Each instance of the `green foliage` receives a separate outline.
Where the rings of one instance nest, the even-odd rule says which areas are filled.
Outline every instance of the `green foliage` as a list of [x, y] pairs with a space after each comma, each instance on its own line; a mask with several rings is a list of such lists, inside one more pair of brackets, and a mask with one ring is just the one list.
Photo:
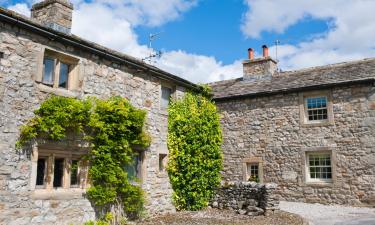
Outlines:
[[[95, 221], [91, 221], [91, 220], [84, 223], [84, 225], [110, 225], [113, 218], [113, 217], [112, 213], [107, 213], [103, 216], [104, 217], [100, 219]], [[123, 224], [127, 224], [125, 223], [120, 223]]]
[[143, 129], [146, 116], [146, 112], [135, 108], [125, 99], [118, 97], [114, 97], [107, 100], [102, 100], [95, 98], [90, 98], [86, 100], [53, 96], [42, 103], [39, 109], [35, 111], [35, 117], [30, 120], [26, 125], [21, 128], [21, 135], [16, 146], [20, 147], [26, 144], [33, 139], [40, 138], [44, 138], [54, 140], [64, 140], [68, 131], [74, 131], [86, 140], [90, 141], [92, 148], [87, 157], [90, 162], [89, 176], [92, 184], [87, 193], [89, 197], [96, 205], [105, 209], [114, 204], [122, 204], [127, 216], [135, 217], [143, 210], [143, 190], [138, 186], [130, 183], [124, 167], [130, 164], [134, 155], [132, 148], [134, 145], [145, 147], [150, 144], [150, 138]]
[[173, 200], [178, 210], [198, 210], [207, 206], [214, 193], [215, 188], [219, 186], [220, 182], [220, 171], [222, 168], [222, 155], [221, 148], [222, 138], [219, 115], [213, 102], [204, 95], [187, 93], [183, 99], [171, 103], [169, 107], [168, 130], [168, 147], [170, 152], [169, 161], [167, 169], [174, 193]]
[[260, 181], [259, 177], [254, 175], [252, 176], [250, 176], [248, 180], [248, 181], [253, 182], [259, 183]]

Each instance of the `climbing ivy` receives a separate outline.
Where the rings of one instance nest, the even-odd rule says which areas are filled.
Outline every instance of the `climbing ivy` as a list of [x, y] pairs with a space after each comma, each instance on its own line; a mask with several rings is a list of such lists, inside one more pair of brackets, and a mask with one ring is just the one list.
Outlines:
[[124, 167], [132, 162], [134, 154], [132, 147], [136, 146], [143, 147], [147, 147], [150, 143], [150, 139], [143, 129], [146, 115], [145, 111], [137, 109], [130, 104], [126, 99], [119, 97], [113, 97], [107, 100], [102, 100], [95, 98], [89, 98], [85, 100], [53, 96], [41, 104], [40, 108], [35, 111], [35, 117], [29, 120], [28, 123], [21, 128], [21, 134], [16, 146], [21, 147], [29, 142], [38, 138], [43, 138], [57, 141], [62, 140], [66, 137], [67, 132], [75, 132], [81, 136], [90, 143], [92, 147], [87, 156], [90, 162], [89, 177], [91, 182], [91, 186], [87, 192], [88, 197], [100, 208], [108, 211], [114, 205], [123, 209], [128, 217], [136, 217], [143, 210], [143, 191], [138, 185], [134, 185], [130, 183]]
[[207, 206], [214, 193], [215, 188], [220, 184], [220, 172], [222, 168], [222, 154], [221, 150], [222, 136], [219, 117], [215, 104], [209, 98], [209, 91], [206, 87], [204, 94], [194, 93], [187, 93], [183, 99], [172, 102], [169, 107], [168, 128], [168, 146], [170, 153], [168, 165], [167, 169], [172, 187], [174, 191], [173, 198], [176, 208], [180, 210], [198, 210]]

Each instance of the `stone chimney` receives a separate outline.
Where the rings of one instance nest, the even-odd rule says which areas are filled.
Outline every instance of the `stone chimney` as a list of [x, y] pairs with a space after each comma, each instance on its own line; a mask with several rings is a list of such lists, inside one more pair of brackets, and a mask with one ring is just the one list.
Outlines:
[[253, 49], [249, 48], [248, 50], [248, 54], [249, 58], [248, 60], [243, 61], [243, 80], [248, 81], [254, 81], [271, 79], [277, 69], [277, 62], [270, 57], [268, 51], [268, 47], [265, 45], [262, 46], [263, 52], [263, 57], [261, 58], [254, 59], [254, 56]]
[[31, 17], [39, 21], [44, 25], [63, 33], [70, 34], [71, 30], [72, 20], [73, 4], [68, 1], [70, 0], [44, 0], [43, 2], [37, 3], [32, 6], [31, 13]]

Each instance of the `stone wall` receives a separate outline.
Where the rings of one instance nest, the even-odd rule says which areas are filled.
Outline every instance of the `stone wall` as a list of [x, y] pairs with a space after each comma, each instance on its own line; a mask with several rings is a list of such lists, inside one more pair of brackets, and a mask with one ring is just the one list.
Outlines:
[[253, 182], [230, 182], [226, 183], [218, 189], [213, 199], [210, 204], [211, 207], [221, 209], [227, 209], [234, 210], [238, 213], [243, 215], [245, 214], [251, 216], [263, 215], [268, 212], [271, 211], [271, 212], [278, 209], [279, 202], [276, 196], [274, 196], [274, 192], [278, 186], [272, 183], [264, 184], [260, 184]]
[[[299, 93], [292, 93], [217, 102], [222, 118], [224, 162], [223, 176], [225, 181], [240, 181], [246, 179], [244, 175], [245, 171], [244, 162], [256, 159], [261, 163], [263, 175], [263, 182], [273, 182], [278, 184], [278, 189], [276, 193], [282, 199], [294, 201], [346, 204], [355, 205], [374, 204], [375, 195], [375, 88], [369, 84], [364, 84], [328, 89], [332, 96], [333, 118], [333, 123], [329, 124], [310, 126], [303, 125], [300, 114], [300, 108]], [[305, 176], [305, 155], [307, 151], [320, 151], [327, 150], [332, 151], [332, 160], [334, 176], [332, 183], [307, 183]]]
[[[53, 94], [83, 98], [90, 96], [96, 96], [100, 98], [106, 98], [117, 95], [129, 99], [134, 106], [147, 111], [147, 129], [152, 138], [152, 144], [144, 153], [142, 168], [142, 186], [146, 192], [146, 207], [149, 214], [170, 212], [175, 210], [170, 199], [172, 191], [166, 172], [158, 170], [159, 153], [168, 153], [166, 142], [167, 128], [167, 112], [159, 107], [162, 83], [168, 81], [162, 81], [146, 72], [128, 68], [124, 65], [115, 64], [90, 53], [74, 48], [26, 31], [14, 26], [0, 22], [0, 51], [5, 54], [0, 60], [0, 203], [0, 224], [74, 224], [96, 217], [89, 201], [85, 197], [84, 189], [77, 193], [69, 190], [54, 191], [46, 195], [38, 194], [30, 184], [31, 162], [29, 153], [15, 150], [15, 143], [19, 135], [19, 127], [33, 116], [33, 111], [49, 96]], [[38, 72], [42, 62], [40, 59], [45, 47], [74, 56], [78, 58], [79, 84], [76, 90], [68, 90], [52, 88], [35, 81], [35, 77], [41, 76]], [[175, 95], [178, 97], [183, 95], [185, 88], [171, 83], [167, 83], [176, 87]]]

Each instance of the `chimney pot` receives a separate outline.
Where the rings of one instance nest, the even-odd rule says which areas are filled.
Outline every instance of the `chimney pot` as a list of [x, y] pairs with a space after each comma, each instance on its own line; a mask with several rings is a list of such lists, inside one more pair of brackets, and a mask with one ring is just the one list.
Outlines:
[[253, 60], [254, 58], [254, 50], [251, 48], [249, 48], [248, 51], [248, 56], [249, 60]]
[[269, 54], [268, 47], [265, 45], [262, 46], [263, 50], [263, 56], [264, 58], [268, 58], [269, 56]]

